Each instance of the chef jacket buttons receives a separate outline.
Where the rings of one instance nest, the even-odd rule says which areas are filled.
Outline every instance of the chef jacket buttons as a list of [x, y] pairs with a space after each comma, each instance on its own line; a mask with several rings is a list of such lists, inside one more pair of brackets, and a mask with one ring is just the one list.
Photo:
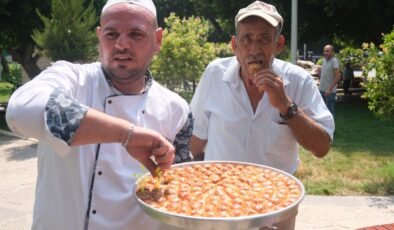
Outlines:
[[145, 114], [145, 110], [142, 110], [142, 114]]
[[112, 100], [108, 100], [108, 104], [111, 104], [112, 102]]
[[96, 210], [92, 210], [92, 214], [96, 214]]
[[102, 175], [102, 171], [98, 171], [98, 174], [99, 176]]

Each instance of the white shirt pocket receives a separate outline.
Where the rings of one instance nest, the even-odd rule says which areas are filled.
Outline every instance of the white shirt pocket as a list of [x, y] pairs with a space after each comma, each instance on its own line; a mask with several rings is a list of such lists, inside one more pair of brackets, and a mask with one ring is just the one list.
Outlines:
[[298, 157], [298, 148], [299, 146], [293, 134], [289, 127], [285, 124], [281, 124], [274, 122], [270, 122], [268, 123], [270, 135], [266, 135], [268, 136], [265, 149], [268, 160], [270, 166], [281, 169], [290, 173], [294, 173], [298, 165], [299, 160]]

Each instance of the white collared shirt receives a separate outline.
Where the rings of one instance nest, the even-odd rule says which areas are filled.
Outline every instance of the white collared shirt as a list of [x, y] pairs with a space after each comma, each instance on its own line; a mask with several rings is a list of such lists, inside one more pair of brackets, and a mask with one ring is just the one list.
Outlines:
[[[192, 112], [195, 119], [193, 135], [204, 140], [208, 140], [205, 152], [205, 160], [225, 160], [249, 162], [262, 164], [278, 168], [290, 173], [294, 173], [299, 163], [298, 150], [299, 146], [289, 127], [281, 122], [279, 111], [270, 105], [267, 93], [263, 96], [254, 113], [245, 87], [239, 75], [240, 66], [235, 57], [231, 57], [216, 60], [209, 64], [202, 76], [191, 103]], [[324, 102], [312, 77], [303, 69], [290, 63], [275, 59], [273, 66], [274, 71], [283, 79], [286, 95], [307, 115], [325, 129], [332, 139], [334, 128], [334, 121]]]
[[[104, 76], [99, 63], [79, 65], [61, 61], [56, 63], [43, 72], [33, 80], [27, 83], [17, 90], [10, 100], [7, 113], [8, 123], [12, 130], [26, 136], [33, 137], [40, 140], [37, 153], [38, 161], [38, 171], [32, 229], [37, 230], [55, 229], [60, 230], [82, 230], [86, 225], [90, 229], [126, 230], [133, 229], [155, 229], [161, 224], [142, 212], [133, 196], [133, 189], [136, 179], [146, 171], [140, 163], [129, 155], [120, 143], [94, 144], [71, 147], [63, 140], [53, 135], [45, 124], [44, 111], [50, 94], [57, 88], [61, 88], [66, 93], [85, 105], [110, 115], [126, 119], [139, 126], [155, 130], [164, 135], [168, 140], [173, 141], [176, 135], [183, 127], [189, 112], [189, 107], [186, 101], [153, 81], [151, 88], [145, 93], [141, 95], [114, 95]], [[88, 210], [88, 219], [85, 219]]]

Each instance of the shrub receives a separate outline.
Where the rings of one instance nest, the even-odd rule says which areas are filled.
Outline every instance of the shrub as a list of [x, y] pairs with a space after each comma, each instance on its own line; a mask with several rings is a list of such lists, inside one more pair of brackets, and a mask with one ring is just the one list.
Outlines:
[[383, 35], [383, 42], [378, 48], [374, 43], [366, 44], [368, 43], [363, 44], [363, 49], [368, 55], [363, 71], [365, 78], [369, 72], [373, 70], [376, 72], [376, 76], [369, 78], [365, 84], [366, 90], [364, 96], [368, 101], [368, 108], [378, 117], [387, 120], [394, 120], [394, 30], [392, 30], [390, 34]]
[[365, 62], [365, 54], [363, 50], [364, 49], [358, 48], [346, 47], [339, 52], [337, 56], [342, 67], [343, 68], [346, 63], [351, 63], [353, 68], [356, 69], [361, 69], [361, 67]]
[[[172, 13], [165, 21], [167, 28], [164, 30], [162, 48], [159, 55], [156, 56], [153, 61], [151, 67], [152, 72], [155, 79], [165, 85], [172, 90], [178, 90], [182, 89], [191, 90], [195, 88], [196, 83], [202, 74], [207, 64], [215, 58], [215, 52], [214, 45], [207, 41], [209, 27], [208, 22], [198, 17], [185, 18], [181, 19]], [[192, 83], [193, 87], [188, 84]]]

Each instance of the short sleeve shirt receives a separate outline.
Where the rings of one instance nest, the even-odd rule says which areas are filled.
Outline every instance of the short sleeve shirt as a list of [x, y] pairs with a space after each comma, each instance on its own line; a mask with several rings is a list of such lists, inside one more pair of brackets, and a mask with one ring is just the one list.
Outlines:
[[[205, 150], [205, 160], [226, 160], [258, 163], [281, 169], [290, 173], [294, 173], [299, 163], [298, 152], [298, 144], [289, 127], [283, 123], [278, 110], [271, 106], [267, 95], [263, 95], [254, 113], [244, 85], [239, 75], [240, 66], [235, 57], [231, 57], [216, 60], [209, 64], [205, 71], [193, 97], [191, 104], [192, 112], [195, 119], [193, 134], [200, 139], [208, 140]], [[274, 72], [283, 78], [284, 85], [286, 94], [302, 109], [305, 114], [324, 128], [331, 137], [334, 130], [334, 123], [332, 115], [327, 109], [320, 95], [316, 84], [311, 76], [303, 69], [290, 63], [275, 59], [273, 64]]]
[[[326, 91], [330, 86], [335, 79], [335, 69], [339, 69], [339, 62], [337, 58], [336, 57], [332, 57], [332, 58], [328, 60], [324, 59], [323, 62], [321, 70], [320, 82], [319, 89], [321, 91]], [[331, 92], [336, 92], [336, 86], [335, 85]]]

